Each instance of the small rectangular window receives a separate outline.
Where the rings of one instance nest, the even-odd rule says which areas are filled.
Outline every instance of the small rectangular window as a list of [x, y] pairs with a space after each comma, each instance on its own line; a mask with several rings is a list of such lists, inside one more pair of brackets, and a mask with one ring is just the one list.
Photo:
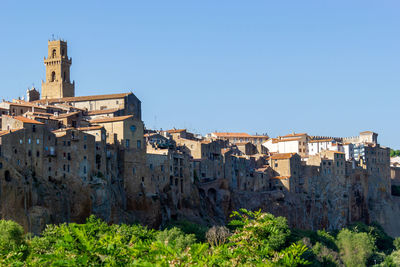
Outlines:
[[126, 148], [129, 148], [130, 144], [130, 140], [128, 139], [126, 139]]
[[140, 149], [141, 147], [141, 141], [139, 140], [137, 140], [137, 148]]

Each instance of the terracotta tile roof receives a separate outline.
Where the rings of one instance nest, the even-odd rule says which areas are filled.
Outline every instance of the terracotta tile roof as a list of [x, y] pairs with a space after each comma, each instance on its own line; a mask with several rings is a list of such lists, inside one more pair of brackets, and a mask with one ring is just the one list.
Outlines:
[[256, 135], [252, 135], [245, 133], [241, 133], [223, 132], [215, 132], [211, 134], [215, 135], [218, 138], [261, 138], [265, 139], [266, 138], [270, 138], [267, 136]]
[[375, 132], [369, 131], [362, 131], [364, 132], [360, 132], [360, 134], [373, 133]]
[[129, 115], [125, 116], [121, 116], [109, 118], [107, 117], [103, 118], [99, 118], [88, 121], [93, 124], [97, 123], [101, 123], [116, 122], [125, 120], [131, 118], [133, 118], [133, 115]]
[[116, 112], [120, 110], [121, 109], [115, 108], [113, 109], [108, 109], [100, 110], [96, 110], [88, 111], [88, 115], [91, 116], [89, 115], [94, 115], [107, 114]]
[[87, 127], [80, 127], [75, 129], [82, 131], [98, 130], [102, 129], [104, 127], [102, 126], [89, 126]]
[[8, 130], [0, 131], [0, 136], [3, 136], [10, 133], [16, 132], [24, 129], [15, 129], [13, 130]]
[[170, 129], [172, 130], [167, 130], [168, 133], [180, 133], [186, 131], [186, 129]]
[[283, 137], [297, 137], [307, 135], [307, 133], [293, 133], [291, 134], [286, 135], [284, 136], [280, 136]]
[[15, 116], [17, 117], [12, 117], [15, 119], [20, 121], [24, 123], [34, 124], [38, 124], [43, 125], [44, 123], [31, 119], [21, 116]]
[[293, 138], [278, 139], [274, 142], [284, 142], [293, 141], [297, 141], [302, 140], [302, 139], [298, 137], [295, 137]]
[[270, 178], [272, 179], [288, 179], [292, 177], [290, 176], [276, 176], [274, 177]]
[[88, 96], [68, 97], [63, 98], [47, 99], [43, 99], [33, 102], [40, 103], [54, 103], [71, 102], [75, 102], [86, 101], [95, 100], [114, 99], [118, 99], [123, 98], [133, 93], [119, 93], [121, 94], [117, 94], [97, 95]]
[[245, 133], [239, 133], [223, 132], [214, 132], [213, 134], [218, 137], [222, 137], [231, 138], [237, 137], [241, 138], [246, 137], [252, 137], [249, 134]]
[[269, 158], [274, 159], [289, 159], [293, 157], [293, 156], [297, 154], [295, 153], [277, 153], [275, 154], [274, 154]]

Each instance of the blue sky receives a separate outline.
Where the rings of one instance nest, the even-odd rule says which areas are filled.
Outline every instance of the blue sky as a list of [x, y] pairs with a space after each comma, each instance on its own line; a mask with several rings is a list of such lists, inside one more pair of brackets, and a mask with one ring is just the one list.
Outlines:
[[47, 52], [47, 41], [53, 35], [68, 40], [69, 54], [73, 60], [71, 78], [76, 81], [76, 95], [104, 94], [133, 91], [142, 101], [144, 123], [150, 128], [186, 128], [203, 134], [212, 131], [234, 131], [254, 133], [267, 133], [271, 136], [282, 135], [291, 132], [306, 132], [312, 135], [347, 136], [357, 135], [359, 131], [370, 130], [378, 132], [381, 144], [400, 149], [399, 131], [400, 67], [400, 1], [375, 1], [233, 1], [216, 0], [190, 1], [18, 1], [1, 0], [0, 5], [0, 90], [2, 98], [9, 99], [24, 95], [27, 88], [33, 84], [39, 89], [45, 74], [43, 59]]

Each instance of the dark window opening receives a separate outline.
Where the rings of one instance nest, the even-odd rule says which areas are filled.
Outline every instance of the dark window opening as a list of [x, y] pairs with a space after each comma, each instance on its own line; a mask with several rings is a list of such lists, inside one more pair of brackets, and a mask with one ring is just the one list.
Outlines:
[[8, 182], [12, 181], [11, 180], [10, 173], [7, 169], [5, 172], [5, 180]]

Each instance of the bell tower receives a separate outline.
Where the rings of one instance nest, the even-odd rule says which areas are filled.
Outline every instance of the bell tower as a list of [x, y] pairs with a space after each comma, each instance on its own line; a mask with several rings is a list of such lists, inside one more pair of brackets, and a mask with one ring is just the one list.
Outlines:
[[67, 42], [60, 40], [53, 41], [48, 41], [48, 57], [44, 59], [44, 63], [46, 67], [46, 81], [42, 81], [42, 99], [47, 99], [69, 97], [75, 97], [75, 83], [70, 81], [70, 67], [72, 63], [72, 59], [68, 57]]

